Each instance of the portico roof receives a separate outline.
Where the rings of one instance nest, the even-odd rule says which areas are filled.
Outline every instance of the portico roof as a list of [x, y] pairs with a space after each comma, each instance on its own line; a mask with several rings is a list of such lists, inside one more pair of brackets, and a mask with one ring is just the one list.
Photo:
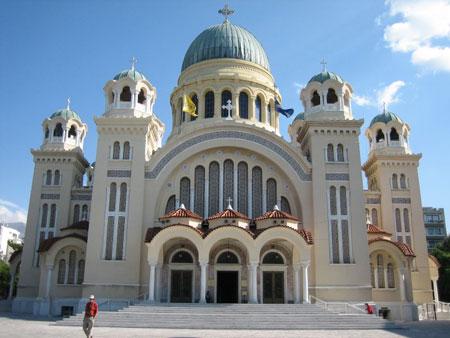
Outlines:
[[298, 222], [301, 220], [296, 217], [278, 209], [278, 207], [274, 206], [276, 207], [272, 210], [268, 211], [262, 215], [254, 219], [256, 221], [268, 219], [289, 219]]
[[43, 241], [41, 243], [38, 250], [39, 253], [45, 252], [49, 250], [55, 243], [61, 240], [68, 238], [75, 238], [80, 239], [86, 242], [87, 242], [87, 238], [84, 236], [83, 236], [76, 234], [71, 234], [66, 236], [56, 237], [50, 238]]
[[159, 218], [159, 220], [163, 220], [171, 218], [191, 218], [199, 220], [203, 220], [203, 218], [199, 215], [185, 208], [183, 204], [177, 209], [169, 212], [165, 215]]
[[387, 242], [391, 244], [396, 246], [403, 254], [405, 256], [414, 257], [416, 256], [414, 252], [410, 246], [402, 242], [394, 241], [385, 238], [379, 237], [368, 241], [368, 243], [369, 245], [375, 242]]
[[392, 235], [391, 233], [387, 232], [384, 230], [375, 225], [368, 223], [367, 226], [367, 233], [376, 234], [381, 234]]

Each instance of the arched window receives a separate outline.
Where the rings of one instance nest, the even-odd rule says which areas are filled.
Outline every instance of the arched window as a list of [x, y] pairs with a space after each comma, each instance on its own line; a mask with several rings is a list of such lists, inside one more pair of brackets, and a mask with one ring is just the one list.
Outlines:
[[211, 216], [218, 212], [219, 210], [219, 164], [216, 162], [211, 162], [209, 166], [209, 195], [208, 193], [209, 199], [209, 215]]
[[188, 251], [184, 250], [181, 250], [177, 252], [172, 256], [171, 263], [193, 263], [194, 261], [192, 256]]
[[395, 283], [394, 272], [393, 265], [392, 263], [388, 263], [387, 266], [387, 272], [388, 288], [395, 288]]
[[190, 179], [187, 177], [183, 177], [180, 181], [180, 205], [183, 204], [187, 208], [185, 209], [190, 209]]
[[395, 214], [396, 230], [398, 232], [402, 232], [401, 220], [401, 216], [400, 209], [396, 208], [395, 210]]
[[120, 95], [120, 101], [125, 102], [130, 102], [131, 100], [131, 92], [130, 87], [126, 86], [122, 89], [122, 91]]
[[194, 182], [194, 212], [203, 217], [204, 216], [205, 196], [205, 168], [200, 165], [195, 168], [195, 174], [194, 172], [195, 177]]
[[46, 127], [45, 130], [45, 139], [48, 139], [49, 137], [49, 132], [50, 132], [48, 127]]
[[342, 186], [340, 188], [340, 214], [343, 215], [347, 215], [348, 212], [347, 207], [347, 202], [346, 187]]
[[[198, 99], [197, 95], [194, 94], [191, 98], [192, 102], [194, 103], [196, 108], [195, 112], [198, 116]], [[190, 119], [192, 121], [193, 121], [197, 119], [197, 116], [192, 116], [191, 114]]]
[[112, 259], [113, 241], [114, 231], [114, 227], [115, 217], [113, 216], [108, 216], [107, 223], [106, 243], [105, 252], [105, 260], [110, 260]]
[[378, 226], [378, 216], [377, 209], [373, 208], [371, 212], [371, 216], [372, 224]]
[[336, 103], [338, 100], [338, 98], [334, 89], [333, 88], [329, 88], [327, 94], [327, 103], [330, 104]]
[[409, 212], [407, 208], [404, 208], [403, 210], [403, 214], [404, 228], [405, 232], [410, 232], [410, 227], [409, 216]]
[[130, 144], [127, 140], [125, 143], [124, 141], [123, 150], [123, 159], [125, 160], [129, 160], [130, 158]]
[[313, 107], [316, 106], [320, 105], [320, 97], [317, 91], [314, 91], [311, 98], [311, 103]]
[[51, 170], [47, 170], [46, 175], [46, 185], [51, 185], [52, 183], [52, 172]]
[[378, 256], [377, 254], [377, 274], [378, 284], [378, 288], [385, 288], [384, 269], [383, 257], [380, 253]]
[[46, 227], [47, 225], [48, 209], [48, 204], [44, 203], [46, 204], [43, 204], [42, 209], [41, 226], [42, 227]]
[[62, 125], [61, 123], [57, 123], [53, 133], [54, 138], [55, 137], [62, 137], [63, 135], [63, 130]]
[[266, 185], [266, 211], [271, 210], [273, 210], [274, 207], [277, 203], [277, 184], [275, 179], [271, 178], [267, 180]]
[[394, 173], [392, 176], [392, 188], [394, 189], [398, 189], [398, 178], [397, 174]]
[[246, 162], [240, 162], [238, 165], [238, 179], [237, 177], [238, 183], [238, 197], [237, 210], [242, 213], [246, 215], [248, 215], [248, 166]]
[[393, 141], [398, 141], [399, 139], [399, 135], [396, 130], [395, 128], [391, 128], [390, 135], [390, 140]]
[[289, 214], [292, 214], [291, 209], [289, 202], [287, 198], [283, 196], [281, 196], [281, 211], [285, 212]]
[[349, 231], [348, 220], [342, 220], [341, 223], [342, 240], [343, 256], [343, 262], [346, 263], [350, 263], [350, 246]]
[[73, 223], [75, 223], [79, 221], [80, 219], [80, 205], [76, 204], [74, 207], [73, 218]]
[[76, 138], [77, 134], [76, 129], [74, 125], [72, 125], [69, 130], [68, 135], [69, 138]]
[[252, 198], [253, 202], [252, 209], [252, 217], [254, 218], [259, 217], [262, 213], [262, 169], [259, 167], [254, 167], [252, 170]]
[[205, 118], [210, 118], [214, 117], [214, 93], [211, 91], [210, 91], [206, 93], [205, 98]]
[[75, 267], [76, 261], [76, 252], [73, 250], [71, 250], [69, 254], [69, 266], [68, 273], [67, 284], [74, 284], [75, 280], [75, 271], [76, 265]]
[[60, 172], [59, 170], [55, 170], [54, 177], [54, 185], [60, 185]]
[[120, 157], [120, 143], [117, 141], [115, 141], [113, 145], [113, 157], [111, 158], [115, 159], [119, 159]]
[[265, 264], [284, 264], [284, 260], [282, 256], [282, 255], [277, 252], [271, 251], [264, 256], [262, 263]]
[[50, 214], [49, 227], [51, 227], [51, 228], [55, 227], [56, 219], [56, 204], [52, 204], [50, 210]]
[[81, 219], [84, 220], [88, 220], [88, 205], [86, 204], [85, 203], [82, 207]]
[[255, 102], [255, 117], [257, 121], [262, 122], [262, 105], [260, 96], [257, 96]]
[[217, 260], [217, 264], [238, 264], [239, 262], [239, 260], [237, 256], [232, 252], [228, 250], [223, 252], [218, 256]]
[[165, 214], [167, 214], [172, 211], [175, 210], [176, 206], [176, 199], [175, 195], [171, 195], [167, 201], [165, 210]]
[[109, 211], [111, 212], [115, 211], [116, 205], [116, 204], [117, 184], [113, 182], [113, 183], [110, 184], [110, 188], [109, 205]]
[[124, 245], [125, 221], [125, 217], [123, 216], [119, 216], [118, 219], [117, 233], [116, 254], [116, 260], [122, 260], [124, 256]]
[[334, 148], [333, 144], [328, 144], [327, 147], [327, 161], [332, 162], [334, 162]]
[[403, 174], [401, 174], [400, 177], [400, 187], [401, 189], [405, 189], [407, 188], [406, 183], [406, 176]]
[[248, 97], [247, 93], [243, 92], [242, 91], [239, 95], [239, 113], [240, 117], [244, 119], [248, 119]]
[[344, 162], [344, 148], [342, 144], [338, 144], [337, 147], [337, 161], [340, 162]]
[[66, 262], [64, 259], [60, 259], [58, 265], [58, 271], [57, 284], [64, 284], [65, 282], [66, 266]]
[[146, 102], [146, 94], [143, 88], [142, 87], [138, 95], [138, 103], [141, 104], [145, 104]]
[[330, 214], [333, 215], [337, 215], [337, 201], [336, 188], [335, 186], [331, 186], [330, 189]]
[[339, 237], [338, 224], [338, 220], [332, 218], [331, 223], [331, 235], [332, 255], [332, 262], [335, 263], [340, 263], [339, 250]]
[[[228, 105], [228, 101], [230, 101], [230, 105], [232, 101], [232, 95], [230, 91], [226, 90], [227, 91], [223, 91], [221, 97], [222, 104], [221, 117], [228, 117], [228, 110], [222, 107]], [[232, 116], [232, 109], [230, 112], [230, 116]]]
[[77, 280], [77, 284], [82, 284], [84, 280], [84, 276], [85, 262], [84, 260], [80, 260], [78, 263], [78, 271]]
[[271, 106], [269, 103], [267, 106], [267, 123], [272, 126], [272, 119]]
[[383, 142], [385, 138], [383, 131], [380, 129], [378, 129], [376, 136], [376, 140], [377, 144], [379, 142]]
[[119, 208], [119, 212], [125, 212], [126, 210], [127, 192], [127, 184], [125, 183], [121, 183], [120, 188], [120, 195]]
[[234, 194], [234, 164], [232, 160], [228, 159], [224, 161], [223, 172], [223, 209], [226, 209], [228, 205], [228, 198], [233, 198]]
[[373, 265], [374, 264], [370, 263], [370, 270], [371, 280], [371, 284], [372, 288], [375, 288], [375, 276], [374, 272]]

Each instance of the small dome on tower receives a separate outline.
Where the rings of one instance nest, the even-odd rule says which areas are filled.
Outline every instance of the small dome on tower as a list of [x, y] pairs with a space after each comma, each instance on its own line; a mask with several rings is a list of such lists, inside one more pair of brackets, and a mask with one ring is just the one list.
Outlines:
[[340, 76], [335, 73], [324, 70], [320, 73], [313, 76], [308, 82], [308, 84], [315, 81], [316, 82], [324, 83], [326, 81], [331, 79], [334, 80], [338, 81], [340, 83], [344, 83], [344, 81]]
[[404, 123], [403, 122], [395, 113], [387, 111], [385, 111], [375, 116], [372, 120], [370, 124], [370, 128], [371, 127], [376, 123], [380, 122], [386, 124], [391, 121], [396, 121], [400, 123]]
[[58, 110], [51, 115], [50, 118], [51, 119], [58, 117], [60, 117], [66, 120], [73, 119], [77, 120], [81, 122], [81, 119], [79, 115], [68, 107], [63, 109]]
[[134, 67], [133, 67], [130, 69], [124, 70], [117, 74], [113, 77], [113, 80], [117, 80], [115, 81], [125, 78], [129, 78], [135, 81], [143, 80], [147, 80], [145, 76], [141, 73], [134, 69]]

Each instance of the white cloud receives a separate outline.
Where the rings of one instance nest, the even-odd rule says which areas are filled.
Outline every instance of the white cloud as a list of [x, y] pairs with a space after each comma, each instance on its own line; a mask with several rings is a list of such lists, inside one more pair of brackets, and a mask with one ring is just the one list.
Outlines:
[[397, 94], [400, 89], [405, 85], [405, 82], [401, 80], [398, 80], [393, 82], [387, 86], [377, 91], [377, 102], [378, 106], [383, 106], [384, 104], [388, 106], [393, 103], [398, 102], [399, 98]]
[[411, 53], [411, 63], [421, 66], [425, 69], [433, 71], [446, 71], [450, 72], [450, 0], [386, 0], [386, 3], [389, 7], [389, 15], [395, 22], [385, 27], [384, 34], [384, 38], [391, 50], [396, 52]]
[[27, 214], [26, 210], [25, 210], [19, 206], [9, 201], [0, 199], [0, 222], [5, 223], [21, 222], [26, 223], [27, 215]]
[[294, 81], [293, 86], [297, 88], [297, 93], [298, 95], [301, 91], [305, 86], [306, 85], [296, 82], [295, 83]]
[[370, 98], [366, 96], [363, 96], [353, 95], [352, 98], [356, 105], [361, 106], [368, 106], [372, 105], [372, 102]]

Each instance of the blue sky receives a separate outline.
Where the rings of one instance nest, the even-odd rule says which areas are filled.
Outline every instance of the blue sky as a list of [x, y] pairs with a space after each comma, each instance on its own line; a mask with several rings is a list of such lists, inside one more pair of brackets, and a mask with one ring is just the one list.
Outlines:
[[[0, 5], [0, 98], [1, 106], [0, 161], [0, 221], [24, 220], [27, 209], [34, 164], [29, 150], [40, 146], [42, 138], [41, 124], [44, 118], [65, 105], [67, 97], [71, 96], [72, 106], [90, 127], [84, 151], [89, 161], [95, 159], [96, 135], [93, 117], [102, 115], [104, 106], [103, 85], [118, 72], [129, 67], [133, 55], [138, 59], [137, 69], [143, 72], [156, 88], [158, 96], [154, 112], [171, 128], [169, 96], [178, 78], [184, 54], [192, 40], [204, 29], [223, 20], [217, 12], [223, 5], [223, 1], [208, 0], [197, 1], [2, 1]], [[395, 112], [411, 125], [411, 150], [424, 155], [420, 166], [421, 191], [424, 206], [444, 207], [450, 218], [449, 181], [443, 173], [450, 167], [448, 144], [450, 96], [448, 92], [450, 77], [450, 0], [332, 1], [301, 1], [281, 0], [233, 1], [228, 3], [236, 11], [230, 21], [248, 29], [257, 37], [266, 50], [276, 82], [283, 96], [283, 106], [295, 108], [296, 114], [302, 110], [297, 91], [315, 74], [321, 70], [320, 62], [323, 56], [327, 61], [329, 70], [336, 72], [352, 85], [354, 90], [353, 113], [356, 118], [365, 118], [364, 130], [372, 117], [380, 111], [379, 101], [388, 101], [390, 110]], [[362, 161], [366, 160], [368, 147], [366, 139], [361, 136]], [[282, 118], [282, 134], [287, 139], [287, 127], [292, 119]]]

